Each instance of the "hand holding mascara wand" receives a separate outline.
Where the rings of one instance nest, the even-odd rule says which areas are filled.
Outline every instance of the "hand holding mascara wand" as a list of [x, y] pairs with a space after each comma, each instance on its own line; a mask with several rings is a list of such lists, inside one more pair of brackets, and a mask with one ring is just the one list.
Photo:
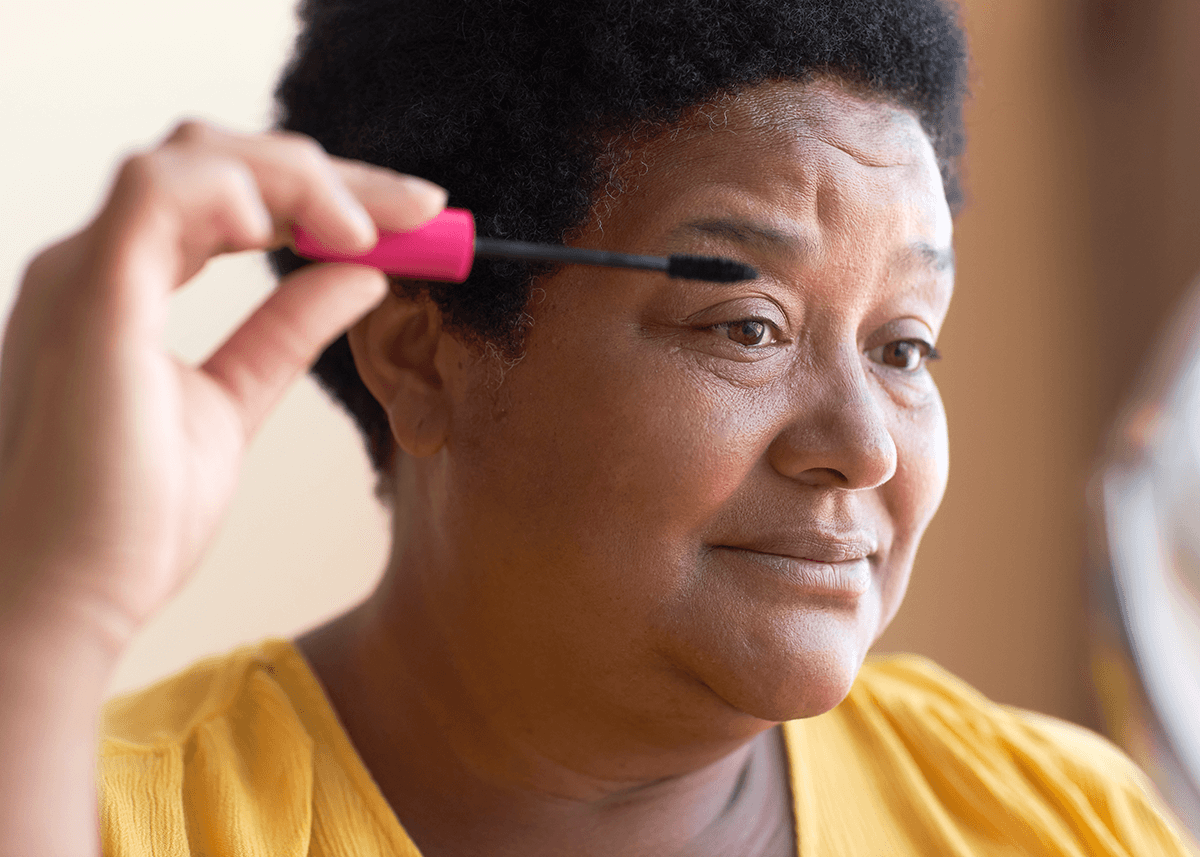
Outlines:
[[727, 283], [756, 279], [757, 273], [752, 267], [730, 259], [676, 254], [668, 257], [648, 256], [497, 239], [476, 236], [473, 217], [467, 209], [448, 209], [415, 230], [404, 232], [382, 232], [375, 248], [366, 254], [354, 255], [331, 252], [312, 236], [299, 229], [295, 229], [295, 246], [299, 255], [316, 261], [351, 262], [379, 268], [387, 273], [411, 279], [462, 282], [467, 278], [475, 258], [500, 258], [665, 272], [669, 277]]

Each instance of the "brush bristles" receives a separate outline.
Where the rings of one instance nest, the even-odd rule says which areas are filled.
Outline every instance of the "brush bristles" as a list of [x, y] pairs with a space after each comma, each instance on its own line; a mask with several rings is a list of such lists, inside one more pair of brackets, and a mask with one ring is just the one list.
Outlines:
[[554, 245], [548, 245], [480, 237], [476, 237], [474, 249], [477, 258], [503, 258], [556, 263], [576, 264], [666, 272], [669, 277], [725, 283], [756, 279], [758, 275], [752, 267], [730, 259], [679, 254], [666, 258]]
[[743, 263], [724, 258], [682, 255], [671, 255], [669, 261], [667, 272], [669, 277], [724, 283], [730, 283], [756, 279], [758, 275], [755, 269]]

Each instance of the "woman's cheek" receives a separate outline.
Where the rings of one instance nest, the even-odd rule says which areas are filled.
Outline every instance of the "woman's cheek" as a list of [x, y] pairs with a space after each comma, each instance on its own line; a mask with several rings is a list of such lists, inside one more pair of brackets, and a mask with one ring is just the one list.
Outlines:
[[945, 412], [940, 397], [935, 391], [922, 406], [900, 414], [894, 422], [893, 436], [897, 447], [897, 472], [885, 489], [890, 515], [896, 527], [896, 541], [915, 553], [916, 545], [940, 504], [948, 480], [948, 436]]
[[770, 443], [770, 427], [773, 423], [770, 388], [744, 386], [713, 375], [702, 367], [686, 366], [673, 371], [672, 394], [663, 401], [670, 403], [656, 415], [659, 459], [670, 462], [675, 472], [677, 491], [692, 496], [698, 507], [695, 513], [704, 514], [714, 511], [740, 488], [751, 475]]
[[880, 580], [880, 620], [876, 632], [876, 637], [886, 629], [900, 607], [907, 589], [920, 540], [938, 507], [946, 487], [948, 468], [948, 441], [945, 414], [939, 397], [935, 395], [921, 408], [900, 414], [893, 422], [893, 437], [897, 446], [897, 469], [892, 479], [881, 488], [881, 495], [893, 529]]
[[948, 428], [945, 410], [940, 395], [936, 390], [927, 409], [923, 411], [924, 421], [923, 442], [921, 458], [929, 462], [929, 486], [927, 492], [925, 525], [927, 525], [940, 504], [946, 488], [948, 479], [949, 454]]

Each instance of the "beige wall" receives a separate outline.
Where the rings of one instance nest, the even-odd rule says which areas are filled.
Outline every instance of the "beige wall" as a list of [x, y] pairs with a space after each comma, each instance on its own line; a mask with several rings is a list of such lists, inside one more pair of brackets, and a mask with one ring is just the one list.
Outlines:
[[[1190, 0], [1156, 3], [1141, 47], [1160, 60], [1174, 90], [1159, 93], [1148, 74], [1108, 101], [1101, 72], [1115, 57], [1105, 3], [968, 0], [965, 8], [976, 62], [967, 184], [971, 200], [958, 225], [959, 286], [936, 368], [951, 419], [952, 465], [948, 497], [920, 552], [909, 601], [879, 647], [923, 651], [999, 699], [1090, 723], [1083, 604], [1084, 483], [1103, 427], [1148, 337], [1194, 264], [1171, 249], [1195, 242], [1195, 198], [1139, 147], [1146, 140], [1120, 121], [1122, 108], [1160, 129], [1152, 142], [1183, 168], [1194, 150], [1196, 112], [1161, 110], [1198, 92], [1195, 62], [1179, 29]], [[220, 0], [205, 4], [44, 2], [6, 10], [0, 23], [0, 99], [10, 132], [3, 135], [3, 204], [0, 208], [0, 309], [31, 249], [82, 219], [95, 205], [119, 152], [159, 137], [181, 115], [202, 115], [245, 130], [267, 123], [270, 88], [292, 36], [291, 0]], [[221, 536], [189, 588], [143, 634], [122, 665], [113, 690], [135, 686], [211, 651], [269, 634], [286, 635], [335, 612], [369, 590], [386, 551], [384, 520], [372, 501], [366, 464], [350, 425], [305, 381], [271, 419], [251, 452], [242, 486]], [[270, 285], [260, 260], [238, 258], [213, 263], [175, 308], [170, 337], [182, 355], [196, 357]], [[1124, 145], [1094, 145], [1096, 128], [1105, 128]], [[1168, 192], [1169, 206], [1146, 189]]]

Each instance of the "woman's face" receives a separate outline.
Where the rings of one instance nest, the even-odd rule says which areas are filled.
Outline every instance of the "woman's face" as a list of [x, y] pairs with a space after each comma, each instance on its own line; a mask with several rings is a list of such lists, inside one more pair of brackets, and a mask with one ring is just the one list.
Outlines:
[[524, 357], [506, 370], [494, 360], [443, 361], [452, 410], [447, 444], [435, 463], [420, 459], [441, 570], [423, 582], [441, 620], [458, 629], [481, 674], [534, 709], [678, 724], [719, 715], [731, 722], [778, 721], [822, 713], [844, 697], [868, 649], [900, 606], [919, 540], [943, 494], [948, 464], [945, 412], [924, 358], [937, 338], [952, 292], [951, 219], [931, 144], [911, 113], [885, 103], [862, 100], [833, 82], [765, 84], [746, 91], [639, 149], [622, 170], [627, 190], [608, 201], [577, 243], [612, 250], [728, 256], [752, 264], [760, 278], [734, 285], [672, 280], [658, 274], [569, 267], [538, 285]]

